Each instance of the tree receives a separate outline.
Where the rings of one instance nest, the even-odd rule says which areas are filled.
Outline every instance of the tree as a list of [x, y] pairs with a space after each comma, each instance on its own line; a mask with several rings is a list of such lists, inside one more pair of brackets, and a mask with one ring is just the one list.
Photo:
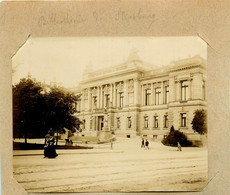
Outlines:
[[207, 133], [207, 116], [206, 111], [202, 109], [203, 110], [196, 110], [194, 113], [194, 117], [191, 123], [193, 130], [199, 133], [199, 134], [203, 134]]
[[170, 133], [173, 133], [175, 130], [173, 124], [170, 129]]
[[177, 146], [177, 142], [178, 142], [182, 145], [180, 146], [192, 146], [192, 142], [189, 141], [184, 133], [177, 130], [174, 130], [174, 129], [173, 125], [170, 129], [169, 135], [165, 138], [162, 141], [163, 144], [169, 146]]
[[58, 133], [63, 132], [65, 132], [64, 127], [69, 130], [74, 131], [79, 125], [81, 123], [79, 119], [73, 115], [77, 112], [76, 107], [77, 102], [78, 98], [75, 94], [68, 91], [63, 88], [62, 88], [55, 86], [50, 88], [51, 89], [48, 95], [47, 93], [47, 104], [46, 102], [47, 108], [47, 115], [46, 117], [48, 121], [48, 126], [57, 132], [57, 136], [58, 138]]
[[28, 78], [24, 78], [17, 84], [13, 86], [13, 127], [14, 137], [22, 137], [22, 135], [25, 139], [25, 143], [27, 143], [27, 138], [32, 134], [36, 134], [36, 130], [40, 127], [40, 125], [36, 119], [39, 119], [41, 114], [39, 107], [41, 103], [41, 94], [42, 88], [40, 83], [39, 83], [29, 77]]
[[44, 137], [48, 130], [51, 129], [55, 130], [58, 133], [64, 131], [64, 127], [75, 132], [75, 128], [77, 128], [81, 122], [78, 118], [73, 115], [77, 112], [76, 107], [76, 103], [79, 97], [63, 88], [55, 86], [51, 87], [49, 86], [45, 86], [30, 77], [21, 79], [19, 83], [13, 86], [13, 131], [14, 137], [24, 137], [27, 144], [27, 137]]

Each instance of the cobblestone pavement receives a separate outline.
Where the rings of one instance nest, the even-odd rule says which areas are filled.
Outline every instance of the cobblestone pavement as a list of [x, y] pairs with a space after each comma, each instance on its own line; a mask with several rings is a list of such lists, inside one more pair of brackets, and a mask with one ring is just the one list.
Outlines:
[[150, 141], [150, 149], [146, 150], [140, 147], [142, 141], [138, 138], [126, 139], [120, 138], [113, 145], [113, 150], [110, 144], [104, 144], [98, 148], [85, 150], [61, 150], [57, 151], [59, 155], [56, 159], [49, 159], [43, 158], [43, 151], [39, 150], [33, 151], [14, 151], [14, 178], [29, 192], [108, 192], [153, 191], [168, 191], [172, 190], [185, 191], [195, 191], [200, 190], [206, 186], [208, 165], [207, 158], [207, 148], [182, 148], [181, 152], [176, 148], [163, 146], [162, 143]]

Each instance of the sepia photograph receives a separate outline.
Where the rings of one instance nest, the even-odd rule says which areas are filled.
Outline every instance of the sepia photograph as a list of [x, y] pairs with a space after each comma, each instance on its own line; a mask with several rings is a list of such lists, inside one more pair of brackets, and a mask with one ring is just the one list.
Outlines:
[[207, 112], [208, 106], [207, 87], [207, 43], [197, 36], [165, 37], [36, 37], [30, 36], [27, 40], [12, 58], [13, 131], [13, 175], [17, 182], [29, 193], [58, 192], [131, 192], [177, 191], [202, 191], [208, 183], [208, 131]]

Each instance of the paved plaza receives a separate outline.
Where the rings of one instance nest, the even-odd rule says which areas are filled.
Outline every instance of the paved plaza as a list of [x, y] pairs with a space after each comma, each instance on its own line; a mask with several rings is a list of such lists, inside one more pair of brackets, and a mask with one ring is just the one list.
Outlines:
[[110, 144], [93, 145], [95, 149], [67, 150], [56, 150], [59, 155], [56, 159], [49, 159], [43, 158], [43, 150], [18, 151], [14, 151], [14, 178], [29, 192], [108, 192], [167, 191], [175, 190], [182, 191], [194, 191], [201, 190], [206, 186], [207, 180], [208, 165], [207, 158], [207, 148], [204, 147], [200, 148], [196, 147], [192, 148], [182, 148], [182, 151], [177, 151], [177, 148], [164, 146], [159, 142], [150, 141], [150, 150], [141, 149], [141, 138], [119, 138], [113, 144], [113, 150]]

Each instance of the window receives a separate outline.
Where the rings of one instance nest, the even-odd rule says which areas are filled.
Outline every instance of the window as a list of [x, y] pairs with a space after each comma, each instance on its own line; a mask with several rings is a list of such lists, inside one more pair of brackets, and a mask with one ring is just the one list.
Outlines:
[[153, 138], [156, 139], [157, 139], [157, 135], [153, 135]]
[[186, 113], [182, 113], [181, 116], [181, 127], [186, 127]]
[[186, 101], [188, 98], [188, 86], [187, 81], [182, 81], [181, 84], [181, 99], [182, 101]]
[[169, 86], [165, 86], [165, 104], [168, 104], [169, 98]]
[[85, 125], [86, 121], [84, 119], [83, 121], [83, 129], [85, 129]]
[[117, 121], [117, 129], [121, 128], [120, 127], [120, 118], [118, 116]]
[[149, 89], [148, 89], [146, 90], [145, 91], [145, 103], [146, 107], [148, 105], [150, 105], [150, 99], [151, 93]]
[[97, 107], [97, 97], [95, 95], [93, 98], [93, 104], [95, 110]]
[[119, 100], [119, 107], [122, 108], [123, 106], [123, 98], [124, 100], [123, 92], [119, 93], [120, 97], [119, 98], [120, 102]]
[[159, 117], [158, 116], [154, 116], [154, 128], [158, 128], [159, 124], [158, 125]]
[[164, 127], [167, 128], [168, 128], [168, 115], [165, 115], [164, 118]]
[[155, 103], [157, 106], [160, 102], [160, 95], [161, 91], [160, 93], [160, 88], [156, 88], [155, 91]]
[[204, 101], [206, 99], [205, 95], [206, 97], [205, 90], [205, 81], [203, 81], [202, 90], [202, 96]]
[[148, 117], [144, 117], [144, 128], [148, 128]]
[[109, 99], [109, 94], [106, 94], [105, 97], [105, 102], [106, 100], [105, 105], [106, 103], [105, 107], [108, 108], [109, 107], [109, 103], [110, 97]]
[[131, 128], [132, 126], [132, 122], [131, 117], [128, 117], [128, 128]]

